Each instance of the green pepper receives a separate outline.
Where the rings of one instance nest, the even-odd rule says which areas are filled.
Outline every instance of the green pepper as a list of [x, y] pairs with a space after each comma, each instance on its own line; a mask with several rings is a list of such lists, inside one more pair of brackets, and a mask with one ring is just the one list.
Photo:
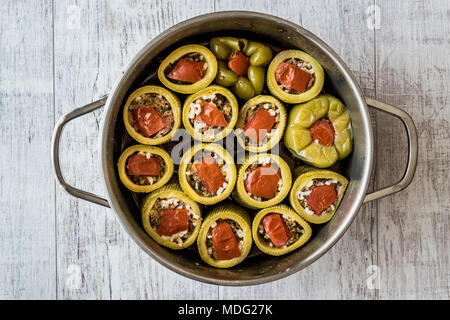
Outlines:
[[[285, 103], [301, 103], [312, 99], [318, 95], [323, 88], [324, 80], [324, 71], [320, 64], [311, 56], [306, 53], [299, 50], [286, 50], [277, 54], [271, 62], [268, 68], [267, 75], [267, 85], [271, 93]], [[309, 69], [303, 69], [312, 73], [313, 82], [311, 86], [307, 88], [305, 92], [290, 92], [289, 89], [281, 87], [276, 78], [276, 74], [280, 63], [288, 61], [292, 58], [307, 64]]]
[[[176, 49], [162, 61], [158, 69], [158, 79], [168, 88], [176, 92], [184, 94], [189, 94], [194, 93], [208, 86], [213, 81], [216, 76], [217, 70], [217, 60], [216, 58], [209, 49], [201, 45], [191, 44], [193, 45], [186, 45]], [[200, 54], [205, 64], [205, 68], [201, 80], [191, 83], [178, 82], [170, 80], [167, 76], [168, 70], [180, 60], [191, 54], [195, 54], [196, 53]]]
[[[329, 167], [339, 160], [348, 156], [352, 149], [353, 144], [351, 123], [349, 114], [346, 108], [342, 102], [329, 94], [319, 95], [319, 96], [312, 100], [305, 103], [296, 105], [290, 110], [287, 125], [284, 136], [284, 144], [289, 149], [293, 156], [299, 158], [305, 162], [319, 168], [324, 168]], [[333, 136], [330, 144], [325, 145], [312, 137], [311, 128], [320, 121], [325, 121], [331, 123]]]
[[[257, 95], [261, 94], [265, 79], [265, 67], [272, 58], [272, 52], [270, 48], [259, 43], [240, 38], [226, 37], [217, 37], [210, 40], [210, 48], [213, 53], [218, 59], [218, 71], [216, 77], [216, 83], [226, 87], [230, 87], [235, 94], [242, 99], [247, 100]], [[242, 53], [248, 61], [248, 68], [240, 75], [234, 72], [229, 66], [230, 58], [237, 53]]]

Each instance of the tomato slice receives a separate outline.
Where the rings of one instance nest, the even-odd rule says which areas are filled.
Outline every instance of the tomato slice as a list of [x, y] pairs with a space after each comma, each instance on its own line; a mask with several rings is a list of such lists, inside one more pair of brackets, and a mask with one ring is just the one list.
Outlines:
[[321, 213], [338, 199], [337, 193], [336, 189], [334, 185], [323, 185], [321, 186], [313, 187], [310, 196], [306, 200], [308, 205], [309, 205], [316, 215], [318, 215]]
[[129, 175], [134, 176], [148, 175], [151, 176], [158, 176], [160, 172], [160, 165], [159, 160], [155, 157], [150, 157], [148, 160], [146, 156], [138, 154], [132, 154], [128, 159], [127, 166]]
[[308, 72], [294, 65], [282, 62], [278, 66], [276, 72], [276, 80], [286, 86], [299, 92], [304, 92], [307, 90], [308, 86], [312, 80], [312, 75]]
[[167, 74], [167, 78], [174, 80], [187, 82], [194, 83], [202, 79], [203, 75], [204, 62], [199, 62], [183, 58], [178, 60], [178, 61], [172, 70]]
[[279, 248], [285, 245], [293, 235], [287, 227], [280, 214], [276, 213], [270, 213], [265, 216], [262, 220], [265, 231], [268, 233], [269, 237], [274, 245]]
[[244, 183], [245, 189], [249, 192], [255, 195], [266, 199], [270, 199], [274, 198], [277, 193], [278, 187], [278, 183], [281, 179], [280, 172], [279, 168], [274, 165], [268, 164], [259, 167], [252, 171], [247, 177]]
[[330, 146], [332, 145], [334, 141], [335, 133], [334, 128], [331, 122], [327, 119], [321, 119], [314, 122], [314, 123], [310, 129], [310, 133], [313, 139], [318, 141], [319, 144], [326, 146]]
[[241, 253], [236, 239], [232, 230], [229, 224], [225, 220], [221, 220], [217, 222], [217, 226], [213, 230], [212, 235], [212, 239], [215, 258], [219, 260], [227, 260], [240, 257]]
[[228, 67], [235, 73], [240, 76], [246, 77], [247, 76], [248, 68], [250, 64], [249, 59], [250, 58], [240, 52], [237, 52], [239, 53], [233, 55], [229, 60], [228, 63]]
[[195, 166], [197, 172], [202, 182], [205, 186], [207, 191], [210, 193], [216, 192], [219, 188], [223, 186], [224, 182], [226, 182], [225, 178], [220, 168], [212, 157], [208, 155], [202, 159], [201, 163], [200, 163]]
[[253, 141], [259, 143], [266, 135], [272, 128], [276, 122], [276, 118], [269, 113], [266, 109], [259, 109], [252, 118], [248, 119], [243, 129], [244, 135], [248, 137]]
[[162, 214], [161, 218], [160, 223], [157, 229], [157, 233], [161, 235], [169, 236], [183, 231], [187, 231], [189, 227], [189, 223], [188, 212], [186, 208], [181, 209], [162, 209]]
[[159, 111], [153, 107], [148, 105], [144, 105], [132, 111], [132, 115], [136, 123], [139, 130], [143, 136], [148, 137], [153, 135], [163, 129], [166, 125]]
[[195, 121], [199, 121], [211, 126], [223, 127], [227, 126], [227, 122], [222, 111], [217, 108], [215, 104], [206, 102], [204, 101], [201, 105], [201, 112], [196, 116]]

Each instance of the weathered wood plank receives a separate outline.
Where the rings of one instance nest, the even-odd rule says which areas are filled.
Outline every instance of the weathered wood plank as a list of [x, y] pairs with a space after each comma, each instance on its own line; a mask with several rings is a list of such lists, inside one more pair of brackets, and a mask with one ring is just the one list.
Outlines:
[[[206, 1], [78, 1], [67, 1], [55, 1], [55, 44], [56, 114], [60, 116], [76, 107], [96, 99], [109, 90], [120, 75], [121, 70], [143, 45], [163, 30], [180, 21], [213, 10], [213, 3]], [[181, 277], [159, 265], [138, 248], [116, 221], [113, 212], [73, 198], [59, 190], [56, 196], [58, 252], [58, 298], [65, 299], [81, 298], [86, 299], [167, 299], [188, 298], [197, 299], [217, 297], [217, 287], [203, 284]], [[100, 110], [69, 125], [62, 140], [63, 170], [70, 182], [81, 188], [102, 194], [98, 160], [97, 143], [98, 125], [101, 114]]]
[[[376, 292], [366, 287], [367, 268], [376, 262], [376, 202], [363, 206], [354, 222], [342, 239], [324, 256], [306, 269], [283, 280], [264, 285], [244, 288], [232, 288], [220, 287], [219, 297], [226, 299], [235, 299], [243, 296], [250, 299], [309, 299], [324, 298], [341, 299], [348, 298], [371, 299], [376, 298]], [[295, 22], [316, 34], [338, 52], [354, 73], [365, 93], [369, 95], [374, 93], [374, 43], [373, 30], [369, 30], [366, 25], [365, 10], [373, 1], [348, 1], [344, 2], [326, 1], [277, 1], [275, 6], [274, 1], [248, 1], [244, 2], [231, 0], [232, 1], [216, 1], [216, 11], [233, 9], [266, 12]]]
[[0, 299], [55, 299], [56, 286], [55, 275], [55, 237], [54, 182], [50, 159], [50, 146], [51, 134], [54, 123], [53, 109], [52, 56], [52, 18], [51, 1], [30, 2], [24, 1], [2, 1], [0, 8], [0, 139], [0, 212], [2, 212], [2, 220], [0, 227]]
[[[381, 9], [381, 28], [376, 32], [377, 50], [377, 99], [399, 107], [410, 113], [416, 122], [419, 136], [419, 160], [415, 178], [410, 186], [404, 191], [379, 201], [379, 261], [381, 277], [380, 299], [449, 299], [449, 288], [450, 266], [449, 256], [450, 238], [448, 234], [450, 227], [450, 185], [448, 171], [450, 163], [450, 107], [450, 88], [448, 80], [450, 76], [450, 43], [449, 38], [450, 30], [449, 1], [378, 1], [378, 5]], [[378, 118], [379, 127], [378, 131], [380, 150], [378, 154], [378, 179], [380, 187], [397, 181], [404, 169], [407, 149], [404, 131], [398, 121], [386, 115], [380, 114]]]

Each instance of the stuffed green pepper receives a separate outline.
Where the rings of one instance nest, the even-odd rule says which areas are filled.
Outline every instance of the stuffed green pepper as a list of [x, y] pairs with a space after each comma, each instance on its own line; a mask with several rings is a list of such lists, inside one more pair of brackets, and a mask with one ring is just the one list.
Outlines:
[[309, 164], [319, 168], [324, 168], [329, 167], [337, 161], [347, 157], [351, 151], [353, 143], [351, 122], [349, 114], [343, 103], [336, 98], [328, 94], [322, 95], [308, 102], [294, 106], [290, 111], [284, 137], [284, 144], [289, 149], [293, 156], [298, 158]]
[[340, 203], [348, 184], [348, 180], [341, 175], [335, 172], [327, 170], [323, 170], [304, 165], [295, 168], [294, 173], [296, 179], [291, 190], [289, 198], [291, 205], [300, 216], [311, 223], [320, 224], [327, 222], [333, 217]]
[[184, 191], [189, 197], [198, 202], [204, 204], [209, 205], [217, 203], [227, 198], [232, 191], [236, 180], [236, 168], [232, 156], [223, 148], [216, 144], [196, 144], [188, 151], [182, 157], [178, 171], [180, 184]]
[[151, 238], [161, 245], [175, 250], [186, 248], [194, 243], [199, 232], [202, 220], [200, 208], [196, 202], [186, 196], [176, 181], [172, 181], [159, 189], [152, 192], [143, 199], [141, 213], [142, 220], [145, 231], [149, 234]]
[[281, 140], [286, 124], [287, 115], [283, 104], [277, 99], [271, 96], [263, 95], [259, 95], [248, 100], [240, 111], [238, 120], [236, 126], [235, 134], [240, 145], [246, 150], [252, 152], [265, 152], [271, 149]]
[[181, 120], [181, 108], [179, 99], [172, 93], [166, 89], [159, 86], [145, 86], [136, 90], [128, 97], [123, 110], [123, 118], [125, 127], [130, 136], [142, 144], [157, 145], [170, 141], [172, 137], [180, 126]]
[[308, 223], [301, 218], [296, 212], [286, 205], [279, 205], [263, 209], [257, 213], [253, 220], [252, 227], [252, 233], [254, 242], [261, 251], [269, 255], [278, 256], [288, 253], [300, 247], [311, 237], [312, 231]]
[[231, 87], [233, 92], [242, 99], [247, 100], [256, 95], [260, 95], [264, 85], [265, 79], [265, 67], [272, 58], [272, 52], [270, 47], [265, 46], [260, 43], [240, 38], [226, 37], [217, 37], [210, 40], [210, 48], [213, 53], [218, 59], [218, 70], [215, 82], [226, 87]]
[[238, 264], [244, 260], [250, 251], [252, 244], [251, 223], [250, 218], [243, 208], [231, 203], [224, 203], [212, 209], [204, 220], [201, 227], [197, 240], [198, 250], [201, 257], [207, 264], [217, 268], [229, 268]]
[[130, 190], [135, 192], [146, 193], [150, 192], [166, 184], [170, 179], [173, 173], [174, 165], [171, 157], [167, 152], [160, 148], [143, 145], [135, 145], [126, 149], [121, 155], [118, 161], [118, 167], [119, 177], [122, 183]]
[[236, 99], [232, 92], [225, 88], [217, 85], [212, 85], [197, 92], [197, 93], [188, 96], [184, 104], [182, 118], [183, 124], [185, 128], [191, 136], [198, 140], [205, 142], [213, 142], [222, 139], [232, 131], [236, 123], [238, 116], [238, 104]]
[[283, 200], [289, 192], [291, 185], [291, 172], [289, 167], [285, 161], [276, 154], [260, 153], [251, 155], [243, 164], [239, 166], [237, 183], [232, 195], [234, 199], [244, 206], [253, 209], [264, 208], [272, 206], [277, 204]]
[[217, 59], [208, 48], [201, 45], [193, 44], [180, 47], [167, 56], [161, 63], [158, 69], [158, 78], [165, 86], [174, 91], [179, 93], [186, 94], [194, 93], [208, 86], [215, 78], [217, 71]]
[[277, 54], [268, 67], [267, 76], [267, 85], [271, 93], [286, 103], [299, 103], [307, 101], [317, 96], [323, 88], [324, 80], [324, 73], [320, 64], [312, 57], [303, 51], [297, 50], [286, 50]]

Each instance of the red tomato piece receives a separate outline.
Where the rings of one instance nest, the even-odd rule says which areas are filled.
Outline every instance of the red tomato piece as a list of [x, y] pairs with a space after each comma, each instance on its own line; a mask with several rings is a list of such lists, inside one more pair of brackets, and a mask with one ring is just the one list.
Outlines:
[[211, 193], [216, 192], [219, 188], [223, 186], [224, 182], [226, 182], [225, 178], [220, 168], [217, 164], [215, 160], [211, 156], [207, 156], [202, 159], [202, 162], [195, 166], [197, 172], [202, 182], [205, 186], [207, 191]]
[[327, 146], [331, 146], [332, 145], [334, 141], [335, 133], [334, 128], [331, 122], [327, 119], [321, 119], [314, 122], [314, 123], [310, 129], [310, 133], [313, 139], [318, 141], [321, 145]]
[[292, 235], [291, 231], [287, 227], [280, 214], [274, 213], [270, 213], [265, 216], [262, 220], [265, 231], [268, 233], [269, 237], [274, 245], [278, 248], [282, 247], [288, 242]]
[[266, 109], [259, 109], [252, 118], [248, 119], [243, 129], [244, 135], [249, 137], [253, 141], [259, 143], [259, 141], [263, 139], [266, 135], [272, 128], [276, 122], [276, 118], [269, 113]]
[[312, 191], [310, 195], [306, 200], [308, 205], [309, 205], [316, 215], [318, 215], [322, 212], [332, 204], [338, 199], [337, 191], [334, 185], [323, 185], [312, 188]]
[[213, 230], [212, 234], [212, 238], [214, 253], [215, 257], [219, 260], [227, 260], [240, 257], [241, 253], [236, 239], [232, 230], [229, 224], [225, 220], [221, 220], [217, 222], [217, 226]]
[[150, 157], [148, 160], [146, 156], [138, 154], [132, 154], [128, 159], [127, 166], [129, 175], [136, 176], [146, 175], [153, 176], [158, 176], [160, 172], [160, 165], [159, 160], [155, 157]]
[[299, 92], [304, 92], [307, 90], [308, 86], [312, 80], [312, 75], [308, 72], [294, 65], [282, 62], [278, 66], [276, 72], [276, 80], [286, 86]]
[[187, 209], [183, 208], [184, 209], [162, 209], [162, 214], [161, 218], [160, 223], [157, 229], [157, 233], [160, 235], [170, 236], [177, 233], [188, 230], [189, 226], [189, 222], [188, 213]]
[[132, 115], [136, 123], [139, 130], [143, 136], [148, 137], [153, 135], [163, 129], [166, 125], [159, 111], [153, 107], [148, 105], [144, 105], [132, 111]]
[[255, 195], [266, 199], [270, 199], [274, 198], [277, 192], [278, 187], [278, 183], [281, 179], [280, 172], [279, 168], [273, 165], [268, 164], [259, 167], [252, 171], [247, 177], [244, 184], [246, 191], [251, 193]]
[[167, 74], [167, 78], [174, 80], [187, 82], [194, 83], [202, 79], [203, 75], [204, 62], [199, 62], [183, 58], [178, 60], [178, 61], [172, 70]]
[[223, 127], [227, 126], [227, 122], [222, 111], [217, 108], [215, 104], [206, 102], [201, 103], [201, 112], [196, 116], [195, 121], [199, 121], [211, 126]]
[[234, 55], [229, 59], [228, 63], [228, 67], [235, 73], [239, 76], [247, 77], [248, 68], [250, 64], [249, 59], [250, 58], [240, 52], [238, 52], [238, 53]]

